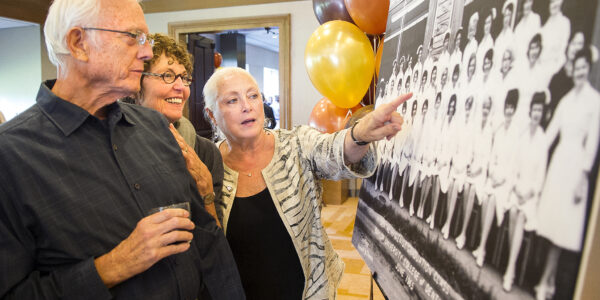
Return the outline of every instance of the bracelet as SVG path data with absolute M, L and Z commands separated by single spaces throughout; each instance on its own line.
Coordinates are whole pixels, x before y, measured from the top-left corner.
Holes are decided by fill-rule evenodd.
M 358 141 L 355 137 L 353 133 L 353 131 L 355 127 L 358 123 L 358 121 L 355 123 L 354 123 L 352 127 L 350 132 L 352 140 L 353 140 L 356 145 L 363 146 L 368 144 L 371 142 L 362 141 Z
M 204 203 L 205 206 L 214 203 L 215 197 L 216 196 L 214 192 L 210 192 L 212 193 L 209 193 L 203 197 Z

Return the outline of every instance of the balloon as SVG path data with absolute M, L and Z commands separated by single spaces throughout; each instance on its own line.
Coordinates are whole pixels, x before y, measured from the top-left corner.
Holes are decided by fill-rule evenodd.
M 374 105 L 372 104 L 364 106 L 358 110 L 353 113 L 346 123 L 344 128 L 350 128 L 355 123 L 366 115 L 374 110 Z
M 380 34 L 385 32 L 387 22 L 390 3 L 390 0 L 345 0 L 346 7 L 355 24 L 365 32 L 369 34 Z
M 367 105 L 374 104 L 376 97 L 375 92 L 376 90 L 377 78 L 373 78 L 373 79 L 370 84 L 367 93 L 366 93 L 361 101 L 362 104 Z
M 383 39 L 381 39 L 381 41 L 377 50 L 377 52 L 375 56 L 375 73 L 376 77 L 379 77 L 380 67 L 382 58 L 383 44 Z
M 356 106 L 368 90 L 374 71 L 374 55 L 368 39 L 356 26 L 344 21 L 330 21 L 320 26 L 310 37 L 305 50 L 305 64 L 310 78 L 313 84 L 320 93 L 329 99 L 337 106 L 343 108 L 350 108 Z
M 214 64 L 215 68 L 219 68 L 221 64 L 223 59 L 221 54 L 219 52 L 215 52 L 214 55 Z
M 360 101 L 357 105 L 349 109 L 353 112 L 351 113 L 355 113 L 358 110 L 364 107 L 364 106 Z
M 313 9 L 318 20 L 321 25 L 329 21 L 337 20 L 341 20 L 349 22 L 354 23 L 347 10 L 345 5 L 344 0 L 313 0 Z
M 332 133 L 344 128 L 344 126 L 349 118 L 351 113 L 349 109 L 340 108 L 334 105 L 331 101 L 326 98 L 322 98 L 314 107 L 309 118 L 309 125 L 324 133 Z

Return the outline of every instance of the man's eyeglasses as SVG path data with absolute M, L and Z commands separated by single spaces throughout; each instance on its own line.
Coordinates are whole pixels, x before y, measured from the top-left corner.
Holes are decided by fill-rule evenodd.
M 136 40 L 139 46 L 140 45 L 141 46 L 148 42 L 150 46 L 154 46 L 154 41 L 153 39 L 149 39 L 145 33 L 139 30 L 134 33 L 132 32 L 123 31 L 108 29 L 89 27 L 84 27 L 81 29 L 88 30 L 105 31 L 119 33 L 124 34 Z
M 193 82 L 192 78 L 185 74 L 180 74 L 176 75 L 174 72 L 169 70 L 161 74 L 155 73 L 146 72 L 142 72 L 142 74 L 146 76 L 150 76 L 161 77 L 165 83 L 170 84 L 174 82 L 175 82 L 178 77 L 182 79 L 182 81 L 185 86 L 189 86 Z

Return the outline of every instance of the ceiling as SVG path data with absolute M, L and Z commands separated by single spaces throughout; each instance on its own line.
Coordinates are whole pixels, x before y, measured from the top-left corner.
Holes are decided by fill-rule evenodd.
M 144 12 L 149 13 L 186 10 L 210 8 L 225 7 L 273 3 L 300 1 L 309 1 L 307 0 L 142 0 L 141 4 Z M 43 0 L 35 0 L 38 1 L 45 1 Z
M 151 13 L 175 11 L 212 8 L 250 5 L 299 1 L 309 1 L 307 0 L 141 0 L 141 5 L 145 13 Z M 52 0 L 0 0 L 0 17 L 4 17 L 19 20 L 27 21 L 39 24 L 43 24 L 49 6 Z
M 249 29 L 244 29 L 236 30 L 237 32 L 245 35 L 247 44 L 263 48 L 270 50 L 274 52 L 279 52 L 279 28 L 269 28 L 269 32 L 264 28 L 251 28 Z
M 43 23 L 50 0 L 2 0 L 0 3 L 0 29 L 34 25 Z M 217 1 L 211 0 L 142 0 L 141 4 L 145 12 L 149 13 L 198 9 L 247 5 L 299 1 L 308 1 L 306 0 L 221 0 Z M 268 31 L 262 28 L 237 30 L 237 32 L 244 34 L 248 44 L 278 52 L 279 47 L 278 28 L 273 28 Z

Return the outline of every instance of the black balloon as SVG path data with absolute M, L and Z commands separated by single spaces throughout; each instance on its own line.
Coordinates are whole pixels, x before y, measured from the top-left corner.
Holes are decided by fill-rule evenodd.
M 329 21 L 338 20 L 346 21 L 354 24 L 354 23 L 346 8 L 344 0 L 313 0 L 313 8 L 316 16 L 320 24 L 323 24 Z

